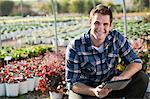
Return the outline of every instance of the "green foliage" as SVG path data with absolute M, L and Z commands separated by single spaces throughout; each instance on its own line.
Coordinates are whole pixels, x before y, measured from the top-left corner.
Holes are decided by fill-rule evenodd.
M 37 10 L 41 13 L 46 13 L 47 14 L 52 13 L 52 3 L 50 2 L 44 1 L 46 2 L 41 2 L 41 3 L 36 5 L 36 7 L 40 10 Z M 51 1 L 52 0 L 50 0 L 50 1 Z
M 95 6 L 96 5 L 101 3 L 100 0 L 93 0 L 95 1 L 91 0 L 69 0 L 71 1 L 65 0 L 61 0 L 58 2 L 57 0 L 57 4 L 58 12 L 61 13 L 69 13 L 67 12 L 73 13 L 77 13 L 88 14 L 91 9 L 92 9 L 94 5 L 93 2 L 95 2 Z
M 142 67 L 143 71 L 146 71 L 147 67 L 148 69 L 149 64 L 148 63 L 150 62 L 148 54 L 149 54 L 149 51 L 145 51 L 144 53 L 144 51 L 140 51 L 138 54 L 138 55 L 141 59 L 143 63 L 142 62 L 143 69 Z
M 56 1 L 56 8 L 58 13 L 77 13 L 88 14 L 89 12 L 94 6 L 95 5 L 102 3 L 102 1 L 103 0 L 53 0 Z M 43 15 L 47 15 L 51 13 L 52 13 L 52 4 L 51 0 L 41 0 L 41 2 L 38 2 L 38 0 L 29 0 L 28 2 L 24 1 L 23 2 L 23 14 L 24 16 L 29 15 L 38 15 L 36 14 Z M 0 0 L 0 15 L 20 15 L 22 14 L 20 10 L 20 0 L 14 0 L 14 2 L 10 0 Z M 150 9 L 149 4 L 150 3 L 149 0 L 131 0 L 131 4 L 132 6 L 127 9 L 127 12 L 143 11 L 147 11 L 147 13 Z M 104 3 L 111 7 L 113 12 L 118 13 L 118 12 L 122 12 L 122 5 L 116 5 L 112 3 L 114 2 L 103 2 Z M 12 9 L 15 8 L 14 10 Z
M 69 12 L 72 12 L 70 13 L 74 12 L 79 13 L 83 13 L 83 1 L 79 0 L 70 0 L 69 4 L 70 4 L 69 8 Z
M 137 37 L 141 37 L 143 35 L 148 35 L 149 33 L 149 29 L 150 23 L 146 23 L 144 20 L 134 21 L 136 20 L 132 20 L 128 21 L 127 25 L 128 29 L 127 32 L 127 36 L 128 38 Z M 120 20 L 116 21 L 114 20 L 113 24 L 113 28 L 116 29 L 123 34 L 124 32 L 123 22 L 121 20 L 119 21 Z
M 14 10 L 14 11 L 11 15 L 23 16 L 24 17 L 28 15 L 34 15 L 33 11 L 31 9 L 31 5 L 28 4 L 24 2 L 17 4 L 15 4 L 15 8 L 18 7 L 20 9 L 18 11 Z M 22 6 L 22 11 L 21 8 L 21 4 Z
M 136 11 L 143 11 L 145 7 L 146 8 L 149 8 L 150 1 L 148 0 L 133 0 L 133 10 Z
M 12 1 L 5 0 L 7 1 L 3 0 L 1 1 L 0 2 L 0 15 L 4 16 L 8 16 L 12 11 L 14 6 L 14 2 Z
M 63 1 L 59 1 L 57 6 L 59 10 L 57 11 L 60 13 L 68 13 L 68 10 L 69 4 L 68 0 L 61 0 Z
M 84 3 L 84 13 L 87 14 L 88 14 L 93 7 L 93 5 L 92 0 L 85 0 Z
M 116 13 L 122 13 L 123 11 L 123 9 L 121 5 L 114 5 L 111 7 L 113 12 Z
M 0 49 L 0 59 L 3 59 L 7 56 L 12 56 L 13 60 L 24 59 L 33 57 L 43 54 L 48 50 L 48 51 L 52 51 L 52 47 L 48 46 L 34 46 L 27 48 L 23 48 L 15 49 L 11 47 L 7 47 L 2 49 L 1 51 Z

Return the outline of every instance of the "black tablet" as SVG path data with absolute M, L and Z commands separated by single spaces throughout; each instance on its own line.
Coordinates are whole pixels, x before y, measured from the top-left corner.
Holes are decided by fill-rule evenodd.
M 113 81 L 109 81 L 102 87 L 105 88 L 111 88 L 113 90 L 120 90 L 124 88 L 128 85 L 131 80 L 132 79 L 125 79 L 121 80 Z

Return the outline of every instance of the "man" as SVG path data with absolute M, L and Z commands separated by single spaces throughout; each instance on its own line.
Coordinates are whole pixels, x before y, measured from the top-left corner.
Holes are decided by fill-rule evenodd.
M 148 76 L 144 73 L 140 71 L 142 67 L 141 62 L 141 61 L 137 56 L 126 39 L 120 33 L 115 30 L 111 30 L 112 24 L 112 20 L 113 18 L 111 10 L 107 7 L 103 5 L 98 5 L 93 9 L 91 10 L 90 15 L 89 21 L 90 25 L 90 29 L 88 32 L 81 36 L 81 38 L 73 40 L 68 46 L 66 52 L 66 76 L 67 86 L 69 90 L 69 99 L 89 99 L 110 98 L 118 98 L 122 97 L 131 98 L 141 98 L 143 97 L 147 87 L 148 83 Z M 101 86 L 102 82 L 113 80 L 117 80 L 130 79 L 128 78 L 132 78 L 132 80 L 124 89 L 117 91 L 111 90 L 113 89 L 103 88 Z M 118 55 L 123 60 L 126 65 L 127 65 L 125 70 L 119 75 L 117 75 L 116 71 L 116 67 L 118 63 Z

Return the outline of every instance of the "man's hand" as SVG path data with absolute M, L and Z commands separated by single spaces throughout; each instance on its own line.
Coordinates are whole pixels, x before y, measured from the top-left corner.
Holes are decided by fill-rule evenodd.
M 104 88 L 103 89 L 101 85 L 99 86 L 97 86 L 94 90 L 95 96 L 100 97 L 98 98 L 103 98 L 107 96 L 112 90 L 113 89 Z
M 110 80 L 113 81 L 121 80 L 125 79 L 129 79 L 130 78 L 126 78 L 119 76 L 115 76 Z
M 73 92 L 74 92 L 85 95 L 94 96 L 101 98 L 103 98 L 107 96 L 109 92 L 113 91 L 111 90 L 113 89 L 103 88 L 104 84 L 102 84 L 98 86 L 95 88 L 91 87 L 79 82 L 78 82 L 74 84 L 72 88 Z

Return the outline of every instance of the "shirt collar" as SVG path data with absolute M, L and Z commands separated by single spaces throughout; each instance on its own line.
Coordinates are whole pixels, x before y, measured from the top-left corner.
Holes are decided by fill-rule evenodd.
M 90 36 L 90 29 L 88 32 L 84 33 L 81 37 L 82 44 L 86 45 L 89 51 L 90 50 L 91 50 L 95 47 L 92 47 L 92 44 Z M 112 31 L 110 31 L 108 35 L 106 37 L 104 43 L 104 49 L 107 49 L 111 42 L 109 41 L 112 41 Z
M 112 33 L 112 31 L 110 31 L 108 35 L 106 37 L 104 43 L 104 49 L 108 49 L 108 47 L 111 43 L 113 38 Z

